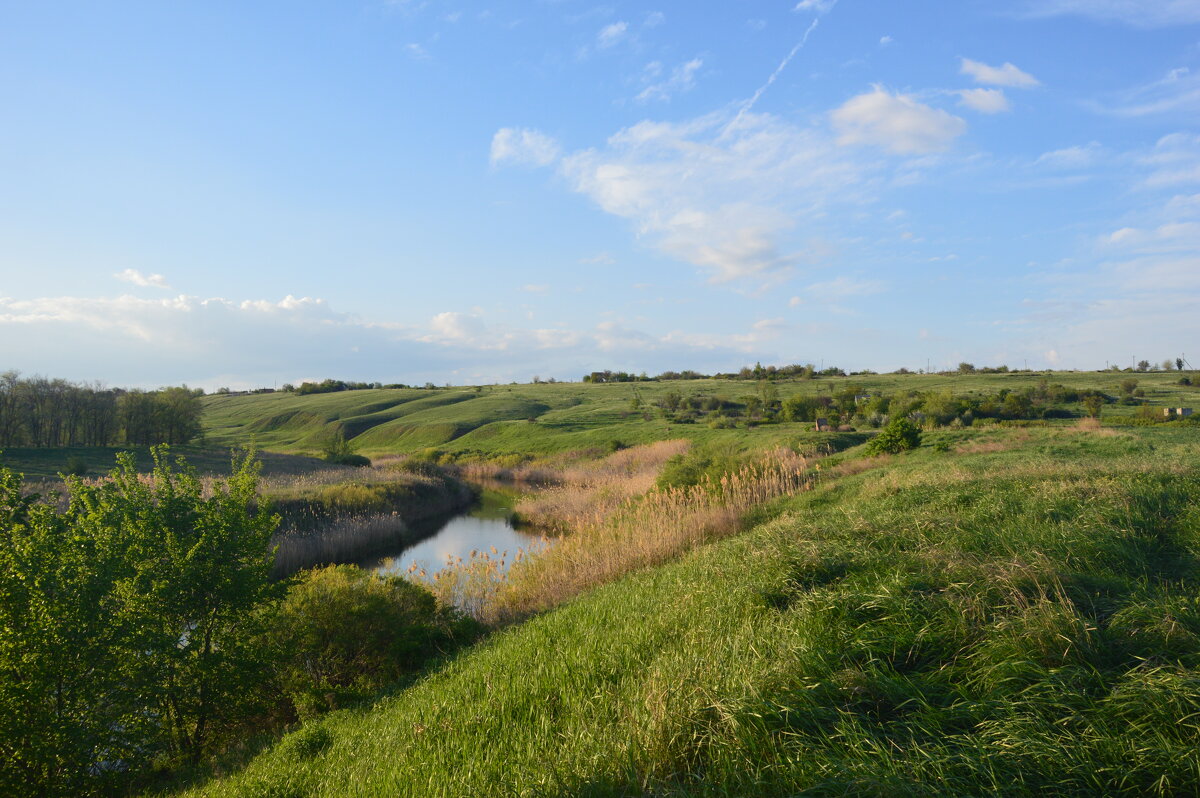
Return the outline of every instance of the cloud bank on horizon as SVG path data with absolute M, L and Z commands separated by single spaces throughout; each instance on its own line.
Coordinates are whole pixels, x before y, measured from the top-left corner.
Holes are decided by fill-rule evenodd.
M 154 8 L 141 22 L 162 36 L 134 38 L 121 3 L 107 14 L 78 2 L 70 22 L 35 5 L 13 16 L 18 45 L 0 54 L 5 73 L 25 76 L 10 99 L 15 123 L 0 131 L 4 249 L 0 257 L 0 368 L 137 386 L 177 382 L 244 387 L 323 377 L 438 384 L 577 377 L 591 370 L 730 370 L 752 362 L 833 362 L 855 369 L 977 362 L 1084 368 L 1182 355 L 1200 328 L 1200 0 L 1055 0 L 998 10 L 971 4 L 901 10 L 883 0 L 815 0 L 697 13 L 687 4 L 587 6 L 569 1 L 539 6 L 511 3 L 465 12 L 441 3 L 381 3 L 364 13 L 301 2 L 288 29 L 267 24 L 267 10 Z

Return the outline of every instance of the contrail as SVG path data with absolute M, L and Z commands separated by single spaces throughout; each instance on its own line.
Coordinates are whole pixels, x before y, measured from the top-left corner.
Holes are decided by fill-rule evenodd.
M 819 24 L 819 17 L 814 19 L 799 41 L 792 49 L 766 81 L 741 108 L 735 118 L 725 127 L 724 132 L 736 126 L 741 120 L 752 108 L 767 89 L 771 86 L 793 58 L 805 45 L 810 35 Z

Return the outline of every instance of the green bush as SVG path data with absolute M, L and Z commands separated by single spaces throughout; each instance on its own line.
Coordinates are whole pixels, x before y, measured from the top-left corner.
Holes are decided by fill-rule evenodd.
M 371 460 L 365 456 L 351 453 L 333 456 L 327 456 L 325 459 L 329 462 L 340 465 L 359 467 L 370 467 L 372 464 Z
M 66 476 L 70 476 L 81 477 L 85 476 L 90 472 L 90 468 L 85 459 L 79 456 L 74 455 L 67 458 L 66 465 L 62 473 Z
M 870 455 L 893 454 L 916 448 L 921 444 L 921 433 L 918 427 L 912 422 L 905 418 L 896 418 L 887 424 L 872 440 L 867 443 L 866 450 Z
M 275 678 L 279 692 L 299 718 L 360 701 L 426 666 L 429 660 L 475 638 L 476 626 L 451 609 L 439 606 L 430 590 L 399 577 L 385 577 L 347 564 L 308 571 L 292 586 L 271 617 L 267 643 L 276 656 Z

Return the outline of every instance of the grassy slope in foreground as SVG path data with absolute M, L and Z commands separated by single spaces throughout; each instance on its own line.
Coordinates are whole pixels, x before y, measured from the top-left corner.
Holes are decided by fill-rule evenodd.
M 526 455 L 602 446 L 616 440 L 629 445 L 679 437 L 703 440 L 735 440 L 749 449 L 766 448 L 796 431 L 797 425 L 768 425 L 752 430 L 712 430 L 705 424 L 668 424 L 654 411 L 649 421 L 630 409 L 635 395 L 646 410 L 671 390 L 687 396 L 719 396 L 736 402 L 759 391 L 758 384 L 746 381 L 698 380 L 688 381 L 603 384 L 570 383 L 486 386 L 478 388 L 366 390 L 300 396 L 293 393 L 204 397 L 206 442 L 218 445 L 244 445 L 252 441 L 266 450 L 313 453 L 330 433 L 340 428 L 363 453 L 410 452 L 433 446 L 452 452 Z M 855 384 L 868 392 L 951 391 L 957 394 L 993 394 L 1002 389 L 1019 390 L 1045 380 L 1079 390 L 1097 389 L 1115 396 L 1121 394 L 1120 382 L 1134 378 L 1155 406 L 1196 406 L 1200 388 L 1179 385 L 1176 372 L 1124 373 L 1058 372 L 961 375 L 879 375 L 776 382 L 779 396 L 827 394 Z M 1111 405 L 1105 408 L 1105 418 L 1133 415 L 1135 407 Z M 1082 415 L 1081 406 L 1071 408 Z
M 920 450 L 788 500 L 780 516 L 734 539 L 700 548 L 677 563 L 633 575 L 496 637 L 419 683 L 366 709 L 336 713 L 285 739 L 239 774 L 199 790 L 208 795 L 480 795 L 777 794 L 802 790 L 815 794 L 1193 794 L 1200 790 L 1200 676 L 1200 619 L 1196 559 L 1200 551 L 1200 448 L 1190 430 L 1073 431 L 1041 429 L 938 433 Z

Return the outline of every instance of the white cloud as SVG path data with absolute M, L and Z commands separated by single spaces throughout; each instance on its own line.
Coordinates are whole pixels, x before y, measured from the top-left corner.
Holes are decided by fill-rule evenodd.
M 793 11 L 810 11 L 819 14 L 824 14 L 831 10 L 836 4 L 838 0 L 800 0 L 794 8 Z
M 1034 17 L 1069 15 L 1083 16 L 1103 21 L 1124 23 L 1134 27 L 1147 28 L 1192 24 L 1200 21 L 1200 0 L 1031 0 L 1028 7 L 1028 15 Z
M 602 150 L 591 149 L 568 155 L 561 161 L 561 172 L 575 190 L 591 198 L 606 212 L 632 221 L 637 233 L 671 256 L 698 266 L 718 280 L 751 277 L 767 279 L 813 257 L 817 247 L 811 241 L 797 248 L 795 238 L 819 239 L 821 227 L 815 223 L 817 215 L 830 203 L 857 199 L 854 186 L 862 180 L 863 168 L 841 152 L 817 128 L 793 126 L 766 114 L 745 114 L 735 128 L 726 114 L 714 114 L 681 123 L 640 122 L 613 135 Z
M 635 99 L 642 103 L 653 99 L 668 100 L 674 94 L 688 91 L 695 86 L 695 74 L 703 66 L 703 60 L 695 58 L 674 68 L 669 78 L 663 81 L 649 85 L 638 94 Z
M 977 83 L 1014 88 L 1031 88 L 1041 85 L 1039 80 L 1008 62 L 999 67 L 995 67 L 966 58 L 962 58 L 960 73 L 970 75 Z
M 517 128 L 501 128 L 494 134 L 490 150 L 490 160 L 493 165 L 509 162 L 528 165 L 545 166 L 555 161 L 558 157 L 560 149 L 557 140 L 536 130 Z
M 880 46 L 886 46 L 892 44 L 894 40 L 892 36 L 886 35 L 880 38 L 879 43 Z
M 128 268 L 113 275 L 116 279 L 143 287 L 170 288 L 164 276 L 160 274 L 155 274 L 143 275 L 139 270 Z
M 1039 156 L 1034 163 L 1035 167 L 1044 167 L 1062 170 L 1084 168 L 1094 164 L 1104 150 L 1098 142 L 1093 141 L 1085 145 L 1078 145 L 1047 152 Z
M 430 56 L 425 47 L 418 43 L 409 43 L 405 45 L 405 49 L 409 56 L 417 60 L 426 60 L 430 58 Z
M 1109 103 L 1091 102 L 1090 107 L 1099 112 L 1124 117 L 1139 117 L 1169 113 L 1185 113 L 1191 115 L 1200 112 L 1200 73 L 1192 73 L 1187 67 L 1172 69 L 1168 74 L 1159 80 L 1119 92 Z
M 852 98 L 831 113 L 832 122 L 839 134 L 838 145 L 871 145 L 899 154 L 929 153 L 946 150 L 966 129 L 965 121 L 942 110 L 932 108 L 917 101 L 910 95 L 898 94 L 894 95 L 877 85 L 872 91 Z
M 709 335 L 691 341 L 683 332 L 649 333 L 612 320 L 589 328 L 517 328 L 489 323 L 479 311 L 438 313 L 421 325 L 373 322 L 333 311 L 322 299 L 289 296 L 279 301 L 209 299 L 184 295 L 171 298 L 145 299 L 129 296 L 92 298 L 64 296 L 21 300 L 0 297 L 0 362 L 21 371 L 88 380 L 101 379 L 110 384 L 149 387 L 184 382 L 212 389 L 221 385 L 252 387 L 328 377 L 413 383 L 461 381 L 464 373 L 481 382 L 529 378 L 533 373 L 578 378 L 581 372 L 614 366 L 654 372 L 681 366 L 720 370 L 737 366 L 752 343 L 770 340 L 780 332 L 777 320 L 757 321 L 748 331 Z
M 1200 136 L 1188 133 L 1174 133 L 1163 137 L 1157 141 L 1153 149 L 1138 156 L 1137 162 L 1145 171 L 1142 187 L 1155 188 L 1200 183 Z
M 665 15 L 661 12 L 656 11 L 648 13 L 643 23 L 644 27 L 651 28 L 657 27 L 661 25 L 665 22 Z
M 957 92 L 960 98 L 960 104 L 982 113 L 991 114 L 1006 112 L 1012 109 L 1007 98 L 1001 89 L 991 89 L 979 88 L 975 89 L 961 90 Z
M 602 28 L 597 35 L 597 46 L 602 49 L 610 48 L 620 42 L 626 35 L 628 28 L 628 23 L 622 21 L 618 21 Z

